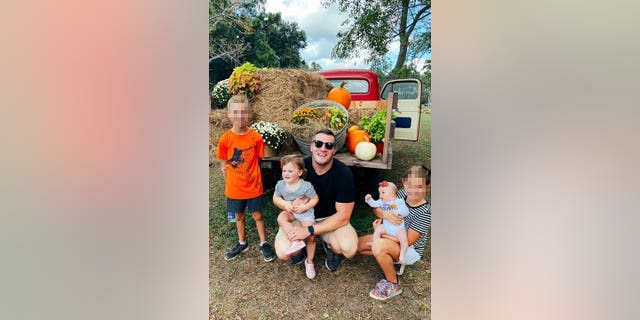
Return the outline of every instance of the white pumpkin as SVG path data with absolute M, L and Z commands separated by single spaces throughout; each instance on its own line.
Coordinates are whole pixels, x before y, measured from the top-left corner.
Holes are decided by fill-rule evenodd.
M 374 143 L 363 141 L 364 142 L 359 142 L 356 146 L 355 151 L 355 155 L 358 159 L 366 161 L 368 161 L 372 159 L 376 156 L 376 147 Z

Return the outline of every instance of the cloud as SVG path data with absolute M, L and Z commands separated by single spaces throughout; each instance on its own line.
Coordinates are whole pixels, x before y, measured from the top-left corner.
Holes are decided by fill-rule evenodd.
M 317 63 L 325 70 L 340 68 L 368 68 L 368 65 L 364 63 L 363 59 L 354 59 L 344 60 L 331 58 L 331 52 L 338 40 L 336 36 L 341 27 L 341 24 L 348 16 L 340 12 L 336 6 L 326 8 L 320 4 L 320 1 L 292 0 L 291 1 L 277 0 L 267 0 L 265 4 L 265 11 L 275 13 L 280 12 L 283 20 L 290 22 L 295 22 L 301 30 L 305 32 L 307 39 L 307 47 L 301 51 L 302 59 L 306 61 L 309 65 L 313 62 Z

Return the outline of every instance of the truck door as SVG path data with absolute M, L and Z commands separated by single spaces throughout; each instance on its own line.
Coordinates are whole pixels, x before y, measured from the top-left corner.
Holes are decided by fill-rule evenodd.
M 398 109 L 395 120 L 395 130 L 394 139 L 399 140 L 404 140 L 417 141 L 419 136 L 419 132 L 421 112 L 421 96 L 422 90 L 421 81 L 417 79 L 400 79 L 387 82 L 383 87 L 381 95 L 381 99 L 387 99 L 388 93 L 393 92 L 398 93 Z

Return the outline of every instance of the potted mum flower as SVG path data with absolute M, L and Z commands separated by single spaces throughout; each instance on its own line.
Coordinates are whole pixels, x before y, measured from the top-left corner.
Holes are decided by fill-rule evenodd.
M 249 127 L 261 134 L 262 138 L 265 143 L 265 156 L 272 156 L 267 154 L 270 152 L 266 146 L 268 146 L 274 150 L 276 150 L 284 143 L 287 136 L 286 131 L 276 124 L 277 123 L 263 121 L 259 121 L 254 123 Z

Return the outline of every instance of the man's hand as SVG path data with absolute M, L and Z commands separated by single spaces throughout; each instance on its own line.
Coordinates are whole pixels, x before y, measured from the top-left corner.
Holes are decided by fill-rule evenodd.
M 298 240 L 303 240 L 307 238 L 310 234 L 307 227 L 297 226 L 293 226 L 286 234 L 287 239 L 291 242 Z

